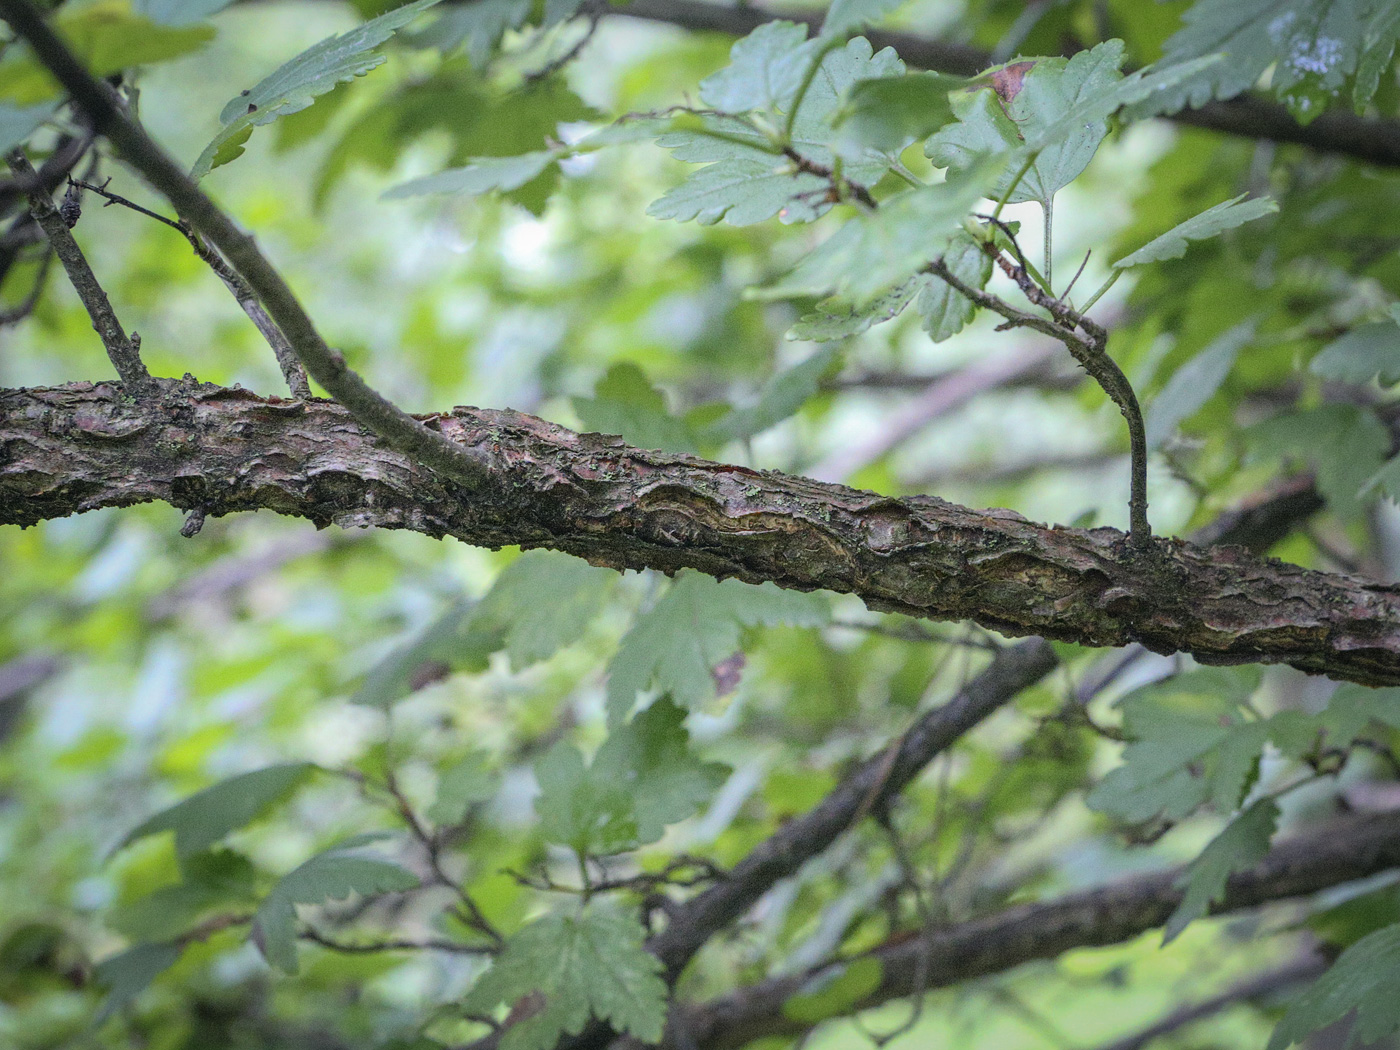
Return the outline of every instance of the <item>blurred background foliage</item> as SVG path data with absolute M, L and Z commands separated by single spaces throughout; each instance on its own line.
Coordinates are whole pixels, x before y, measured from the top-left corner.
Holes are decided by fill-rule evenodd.
M 545 841 L 534 805 L 537 760 L 563 740 L 591 754 L 606 736 L 606 670 L 624 634 L 676 584 L 645 574 L 610 575 L 558 652 L 516 652 L 478 603 L 519 556 L 406 533 L 324 531 L 265 513 L 215 521 L 184 540 L 175 509 L 145 505 L 0 533 L 0 1044 L 39 1047 L 412 1047 L 421 1036 L 452 1045 L 484 1031 L 455 1008 L 485 966 L 480 956 L 449 951 L 348 952 L 302 943 L 295 977 L 271 970 L 241 924 L 203 929 L 166 973 L 114 1003 L 97 967 L 121 951 L 250 907 L 276 878 L 346 836 L 382 830 L 410 868 L 424 864 L 405 835 L 401 803 L 443 817 L 443 863 L 507 935 L 570 899 L 539 881 L 577 882 L 570 853 Z M 825 351 L 830 361 L 796 411 L 742 440 L 705 439 L 698 451 L 727 461 L 826 477 L 893 494 L 924 492 L 1056 523 L 1126 525 L 1127 445 L 1117 411 L 1061 355 L 984 317 L 935 345 L 910 314 L 825 350 L 784 336 L 805 305 L 747 300 L 744 289 L 782 275 L 832 225 L 697 226 L 649 219 L 645 209 L 688 170 L 647 142 L 576 159 L 505 197 L 378 199 L 386 188 L 476 156 L 514 155 L 603 119 L 671 106 L 727 61 L 730 38 L 608 17 L 575 59 L 541 81 L 529 78 L 576 43 L 584 25 L 507 34 L 500 54 L 434 51 L 432 30 L 406 34 L 381 69 L 251 138 L 246 158 L 212 173 L 207 184 L 259 237 L 330 338 L 379 389 L 415 412 L 461 404 L 522 409 L 574 427 L 609 418 L 624 435 L 662 415 L 703 425 L 718 403 L 751 408 L 785 371 Z M 1056 204 L 1058 269 L 1069 274 L 1090 249 L 1085 288 L 1107 277 L 1107 262 L 1214 203 L 1244 192 L 1273 194 L 1282 210 L 1120 282 L 1101 304 L 1117 358 L 1149 404 L 1204 350 L 1234 355 L 1216 392 L 1205 389 L 1154 453 L 1151 498 L 1156 531 L 1183 535 L 1290 467 L 1313 467 L 1330 507 L 1273 552 L 1301 564 L 1395 578 L 1400 538 L 1383 486 L 1357 493 L 1390 455 L 1385 389 L 1308 370 L 1335 335 L 1381 312 L 1397 283 L 1400 189 L 1393 175 L 1310 152 L 1149 121 L 1115 133 Z M 1119 761 L 1122 745 L 1064 714 L 1103 654 L 1060 646 L 1064 667 L 970 735 L 907 792 L 892 817 L 898 840 L 868 821 L 703 953 L 682 988 L 694 998 L 877 944 L 929 906 L 951 920 L 1193 857 L 1223 822 L 1206 811 L 1142 848 L 1085 805 L 1085 792 Z M 986 664 L 988 637 L 974 627 L 921 625 L 832 596 L 778 626 L 738 623 L 742 658 L 715 673 L 688 725 L 696 755 L 732 768 L 691 819 L 593 873 L 629 877 L 691 854 L 725 868 Z M 1116 948 L 1083 950 L 931 997 L 901 1046 L 1093 1048 L 1295 953 L 1307 937 L 1302 906 L 1194 925 L 1164 949 L 1155 933 Z M 276 393 L 282 381 L 255 330 L 174 231 L 90 196 L 77 233 L 152 371 Z M 211 137 L 223 101 L 305 47 L 381 9 L 304 1 L 240 3 L 219 14 L 207 47 L 139 74 L 141 116 L 186 161 Z M 891 24 L 1012 54 L 1058 54 L 1067 42 L 1123 36 L 1133 65 L 1155 60 L 1187 4 L 915 0 Z M 232 775 L 287 761 L 326 769 L 209 855 L 233 890 L 200 903 L 159 896 L 182 882 L 169 835 L 118 846 L 149 815 Z M 2 334 L 0 384 L 12 387 L 104 378 L 109 368 L 71 289 L 57 279 L 28 321 Z M 302 910 L 317 929 L 343 942 L 465 937 L 443 886 Z M 1278 1013 L 1267 996 L 1219 1012 L 1173 1036 L 1181 1046 L 1258 1047 Z M 1289 795 L 1288 819 L 1324 812 L 1380 775 L 1381 760 L 1356 755 L 1338 776 Z M 1042 365 L 941 407 L 932 391 L 973 367 L 1043 354 Z M 1327 684 L 1271 669 L 1255 701 L 1266 712 L 1319 707 Z M 1118 696 L 1185 665 L 1149 655 L 1091 699 L 1089 719 L 1112 726 Z M 413 658 L 414 681 L 394 656 L 446 621 L 452 644 Z M 864 1032 L 843 1021 L 822 1027 L 808 1046 L 867 1046 Z M 112 190 L 162 211 L 133 175 L 107 161 Z M 897 1002 L 862 1018 L 876 1033 L 901 1023 L 910 1008 Z M 33 260 L 13 270 L 0 295 L 21 299 L 35 276 Z M 919 895 L 903 883 L 895 841 L 930 881 Z M 551 554 L 532 601 L 552 602 L 548 579 L 569 561 Z M 1372 107 L 1393 116 L 1398 95 L 1388 79 Z M 1038 229 L 1039 209 L 1022 204 L 1008 214 Z M 441 802 L 450 772 L 461 798 Z

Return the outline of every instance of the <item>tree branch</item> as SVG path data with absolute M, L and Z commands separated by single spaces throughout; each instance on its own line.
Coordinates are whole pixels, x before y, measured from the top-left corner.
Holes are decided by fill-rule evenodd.
M 1122 942 L 1161 926 L 1180 903 L 1183 891 L 1175 886 L 1184 869 L 1173 869 L 1046 901 L 1017 906 L 987 917 L 938 929 L 886 945 L 866 954 L 882 962 L 881 985 L 853 1008 L 852 1012 L 908 995 L 921 956 L 929 989 L 946 987 L 986 975 L 1005 972 L 1027 962 L 1054 957 L 1076 948 L 1104 946 Z M 1222 903 L 1212 908 L 1212 914 L 1227 913 L 1312 893 L 1400 866 L 1400 811 L 1341 821 L 1278 845 L 1259 865 L 1230 877 Z M 808 982 L 845 964 L 836 962 L 812 971 L 771 979 L 684 1011 L 689 1039 L 705 1050 L 731 1050 L 763 1036 L 800 1034 L 810 1026 L 785 1017 L 782 1005 Z
M 327 345 L 287 283 L 261 252 L 252 237 L 242 231 L 126 112 L 111 86 L 92 77 L 28 0 L 0 0 L 0 15 L 33 50 L 35 57 L 71 95 L 73 104 L 160 195 L 164 196 L 195 232 L 206 238 L 253 290 L 312 377 L 344 405 L 360 423 L 395 448 L 414 457 L 419 462 L 469 488 L 478 483 L 486 469 L 484 452 L 460 447 L 437 432 L 431 431 L 372 389 L 346 363 L 342 354 Z
M 470 495 L 373 439 L 341 406 L 323 401 L 295 402 L 189 381 L 162 380 L 163 397 L 134 405 L 109 384 L 0 391 L 0 524 L 27 524 L 92 509 L 158 500 L 216 515 L 264 508 L 326 524 L 404 528 L 484 546 L 551 547 L 615 568 L 695 569 L 720 577 L 857 594 L 872 608 L 936 620 L 970 619 L 1008 635 L 1036 635 L 1094 646 L 1120 646 L 1136 641 L 1159 653 L 1186 651 L 1205 663 L 1287 663 L 1306 671 L 1373 684 L 1400 684 L 1400 588 L 1260 559 L 1234 547 L 1201 548 L 1165 539 L 1145 553 L 1128 549 L 1120 531 L 1045 527 L 1005 510 L 976 511 L 930 497 L 893 498 L 802 478 L 632 448 L 613 437 L 581 435 L 521 413 L 463 408 L 423 418 L 447 439 L 498 463 Z
M 1321 152 L 1346 155 L 1363 162 L 1389 167 L 1400 166 L 1400 120 L 1359 117 L 1343 109 L 1328 110 L 1306 126 L 1300 125 L 1283 105 L 1254 95 L 1243 95 L 1163 117 L 1175 122 L 1248 139 L 1293 143 Z M 817 28 L 825 12 L 777 10 L 754 6 L 729 6 L 697 0 L 632 0 L 627 5 L 609 8 L 609 14 L 740 36 L 778 17 Z M 994 63 L 990 53 L 972 46 L 900 32 L 873 30 L 864 33 L 876 50 L 891 46 L 909 66 L 960 76 L 975 76 Z
M 150 394 L 154 389 L 154 382 L 139 355 L 139 337 L 128 337 L 107 297 L 65 221 L 22 150 L 16 149 L 7 156 L 8 165 L 28 197 L 31 214 L 48 239 L 59 258 L 127 392 L 134 396 Z

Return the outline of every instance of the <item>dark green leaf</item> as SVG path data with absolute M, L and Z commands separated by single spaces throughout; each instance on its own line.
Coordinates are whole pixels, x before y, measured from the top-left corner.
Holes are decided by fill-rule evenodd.
M 1400 924 L 1374 932 L 1358 941 L 1341 954 L 1328 972 L 1306 990 L 1292 997 L 1286 1013 L 1273 1032 L 1266 1050 L 1283 1050 L 1292 1044 L 1301 1042 L 1311 1033 L 1354 1014 L 1349 1040 L 1366 1045 L 1390 1035 L 1400 1027 L 1400 996 L 1395 995 L 1395 976 L 1400 970 Z
M 473 629 L 501 635 L 514 671 L 549 658 L 560 649 L 579 640 L 591 620 L 597 615 L 618 574 L 611 570 L 592 566 L 581 559 L 553 551 L 524 552 L 503 571 L 477 609 Z
M 1197 411 L 1214 395 L 1233 367 L 1239 351 L 1251 341 L 1258 323 L 1250 319 L 1223 334 L 1179 368 L 1147 407 L 1145 429 L 1149 448 L 1158 448 L 1175 430 L 1178 425 Z
M 524 1016 L 505 1030 L 500 1042 L 501 1050 L 550 1050 L 563 1034 L 578 1034 L 593 1016 L 610 1022 L 615 1031 L 628 1033 L 644 1043 L 654 1043 L 661 1038 L 665 1018 L 667 991 L 659 961 L 642 947 L 643 931 L 638 921 L 597 902 L 582 909 L 575 917 L 550 916 L 530 924 L 511 937 L 489 971 L 477 981 L 462 1004 L 466 1011 L 490 1013 L 503 1003 L 512 1006 L 528 996 L 540 1003 L 539 1009 Z
M 1310 363 L 1310 371 L 1323 377 L 1349 383 L 1366 384 L 1379 377 L 1381 384 L 1388 385 L 1400 382 L 1400 325 L 1393 320 L 1362 325 L 1331 342 Z
M 1185 254 L 1189 242 L 1208 239 L 1253 220 L 1278 211 L 1278 203 L 1271 198 L 1255 198 L 1245 202 L 1245 194 L 1216 205 L 1169 230 L 1136 251 L 1116 261 L 1113 265 L 1115 269 L 1124 269 L 1148 263 L 1178 258 Z
M 316 768 L 312 763 L 299 762 L 276 765 L 235 776 L 216 784 L 149 818 L 133 830 L 123 839 L 118 848 L 144 837 L 166 831 L 174 831 L 177 855 L 183 859 L 204 851 L 228 834 L 252 822 L 302 784 Z
M 94 1024 L 99 1025 L 133 1001 L 160 974 L 178 961 L 183 949 L 181 945 L 172 943 L 151 943 L 136 945 L 99 963 L 96 968 L 95 977 L 98 983 L 108 988 L 108 993 L 100 1006 L 94 1019 Z
M 1279 810 L 1272 798 L 1265 798 L 1247 808 L 1210 842 L 1177 882 L 1177 887 L 1185 890 L 1184 898 L 1165 925 L 1164 943 L 1172 940 L 1191 922 L 1207 913 L 1212 903 L 1222 900 L 1229 875 L 1257 864 L 1267 853 L 1277 825 Z
M 676 452 L 696 452 L 696 442 L 685 421 L 670 412 L 663 394 L 652 386 L 640 368 L 630 361 L 613 365 L 597 384 L 592 398 L 574 397 L 573 404 L 584 431 L 619 435 L 630 444 L 644 448 Z
M 490 755 L 482 751 L 473 751 L 456 762 L 440 775 L 436 799 L 425 813 L 429 819 L 439 826 L 447 827 L 456 826 L 464 820 L 471 805 L 491 799 L 500 787 L 500 776 L 489 767 Z

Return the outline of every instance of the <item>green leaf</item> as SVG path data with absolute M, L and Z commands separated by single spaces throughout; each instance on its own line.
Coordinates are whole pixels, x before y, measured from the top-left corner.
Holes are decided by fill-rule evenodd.
M 724 764 L 699 761 L 689 749 L 689 735 L 683 724 L 687 713 L 663 697 L 622 725 L 614 728 L 596 754 L 589 772 L 594 779 L 615 784 L 628 794 L 634 806 L 638 845 L 647 845 L 660 839 L 667 826 L 689 818 L 710 801 L 731 771 Z
M 592 775 L 579 748 L 561 739 L 535 763 L 535 773 L 541 790 L 534 803 L 541 822 L 541 831 L 546 840 L 565 844 L 581 856 L 606 856 L 634 849 L 639 843 L 636 813 L 632 797 L 618 785 Z
M 254 126 L 266 125 L 279 117 L 305 108 L 337 85 L 368 73 L 386 60 L 374 50 L 393 36 L 396 31 L 439 0 L 415 0 L 343 34 L 329 37 L 289 60 L 253 88 L 232 99 L 220 113 L 221 130 L 200 155 L 190 174 L 198 180 L 214 168 L 237 157 Z
M 1123 269 L 1148 263 L 1180 258 L 1186 253 L 1188 242 L 1208 239 L 1248 222 L 1278 211 L 1278 203 L 1271 198 L 1263 197 L 1245 201 L 1245 194 L 1219 204 L 1183 222 L 1136 251 L 1113 263 L 1114 269 Z
M 1375 720 L 1393 729 L 1400 729 L 1400 687 L 1376 688 L 1346 683 L 1339 686 L 1330 698 L 1326 707 L 1316 718 L 1320 727 L 1326 730 L 1328 746 L 1345 748 Z
M 1210 800 L 1223 812 L 1232 812 L 1242 800 L 1269 732 L 1265 723 L 1245 719 L 1243 705 L 1258 687 L 1261 677 L 1257 667 L 1243 668 L 1202 668 L 1133 691 L 1120 700 L 1124 732 L 1131 741 L 1123 752 L 1123 764 L 1106 775 L 1085 800 L 1090 807 L 1128 823 L 1139 824 L 1161 817 L 1179 821 Z
M 232 777 L 216 784 L 149 818 L 125 836 L 117 848 L 121 848 L 143 837 L 166 831 L 174 831 L 177 855 L 183 860 L 204 851 L 228 834 L 251 823 L 302 784 L 316 768 L 312 763 L 299 762 L 276 765 Z
M 557 552 L 540 550 L 524 552 L 503 571 L 477 609 L 472 628 L 484 632 L 499 632 L 514 671 L 547 659 L 562 648 L 578 641 L 605 601 L 618 575 L 614 570 L 592 566 L 580 558 Z
M 1180 423 L 1195 413 L 1213 396 L 1233 367 L 1239 351 L 1253 339 L 1258 321 L 1250 320 L 1236 326 L 1220 336 L 1179 368 L 1148 406 L 1145 425 L 1148 447 L 1155 450 L 1172 434 Z
M 535 921 L 512 936 L 488 972 L 477 981 L 462 1003 L 468 1012 L 491 1013 L 501 1004 L 514 1005 L 527 997 L 540 1006 L 504 1030 L 500 1043 L 501 1050 L 549 1050 L 563 1034 L 576 1035 L 593 1017 L 610 1022 L 615 1031 L 628 1033 L 645 1044 L 661 1039 L 666 1013 L 667 986 L 661 977 L 661 963 L 642 947 L 644 931 L 637 920 L 596 902 L 581 909 L 577 917 L 551 916 Z
M 1361 51 L 1357 64 L 1353 90 L 1353 104 L 1358 114 L 1362 113 L 1378 91 L 1382 75 L 1390 65 L 1397 41 L 1400 37 L 1400 6 L 1388 3 L 1377 3 L 1374 8 L 1360 42 Z
M 1362 494 L 1369 491 L 1389 449 L 1389 433 L 1373 412 L 1349 405 L 1330 404 L 1302 411 L 1281 414 L 1250 427 L 1245 432 L 1248 462 L 1257 462 L 1277 459 L 1298 460 L 1309 464 L 1316 470 L 1318 489 L 1334 511 L 1343 514 L 1353 513 L 1360 505 Z
M 631 362 L 623 362 L 612 366 L 595 387 L 593 398 L 576 397 L 571 400 L 585 432 L 619 435 L 631 445 L 664 451 L 695 453 L 695 439 L 684 419 L 672 414 L 662 393 L 652 386 L 641 369 Z
M 404 697 L 440 679 L 454 669 L 483 670 L 488 656 L 500 647 L 500 631 L 480 628 L 475 618 L 473 604 L 464 601 L 454 602 L 444 614 L 409 641 L 396 649 L 372 668 L 359 688 L 350 698 L 350 703 L 386 709 Z
M 426 812 L 427 817 L 439 827 L 451 827 L 461 824 L 471 805 L 492 799 L 499 789 L 501 780 L 498 773 L 488 767 L 492 757 L 485 751 L 472 751 L 455 763 L 440 775 L 436 798 Z
M 911 279 L 888 293 L 874 299 L 864 306 L 852 306 L 836 298 L 829 298 L 817 304 L 817 312 L 805 315 L 787 332 L 787 338 L 817 341 L 821 342 L 849 338 L 898 316 L 930 280 L 925 274 Z
M 730 65 L 700 82 L 699 95 L 705 104 L 724 113 L 739 114 L 755 110 L 785 110 L 791 102 L 819 46 L 818 41 L 807 41 L 807 27 L 788 21 L 776 20 L 765 23 L 731 47 Z
M 821 596 L 783 590 L 771 583 L 755 586 L 732 580 L 720 582 L 697 572 L 682 570 L 665 596 L 649 611 L 639 616 L 631 630 L 624 636 L 609 667 L 607 702 L 610 722 L 617 725 L 635 705 L 637 694 L 654 684 L 686 708 L 697 708 L 716 697 L 715 669 L 738 650 L 741 627 L 761 624 L 817 625 L 826 621 L 827 605 Z
M 658 138 L 657 143 L 685 162 L 708 164 L 653 203 L 647 212 L 654 217 L 713 224 L 723 219 L 733 225 L 747 225 L 777 216 L 786 223 L 811 221 L 831 209 L 830 179 L 809 171 L 784 154 L 775 132 L 761 130 L 750 120 L 731 114 L 689 120 Z M 831 124 L 846 91 L 863 79 L 900 74 L 905 69 L 891 48 L 874 55 L 868 41 L 858 37 L 824 55 L 794 118 L 790 148 L 805 161 L 829 170 L 835 165 L 838 136 Z M 705 85 L 716 78 L 701 83 L 702 96 L 719 110 L 732 114 L 768 108 L 775 113 L 789 104 L 815 51 L 805 46 L 797 78 L 789 82 L 786 64 L 768 79 L 742 85 L 725 79 L 708 98 Z M 842 152 L 842 177 L 861 185 L 873 185 L 890 167 L 891 155 L 858 146 Z M 789 26 L 788 36 L 805 31 L 788 23 L 766 23 L 749 40 L 773 26 Z M 761 53 L 771 57 L 781 33 L 774 30 Z
M 1333 341 L 1314 357 L 1309 367 L 1314 374 L 1346 383 L 1365 384 L 1379 377 L 1383 386 L 1400 382 L 1400 326 L 1393 320 L 1361 325 Z M 1400 313 L 1400 305 L 1391 309 Z
M 956 334 L 975 316 L 978 307 L 950 284 L 935 276 L 928 276 L 915 302 L 915 308 L 923 319 L 922 326 L 934 342 L 941 342 Z M 986 251 L 965 231 L 954 234 L 943 260 L 954 276 L 971 286 L 983 289 L 990 278 L 993 264 Z
M 966 85 L 966 80 L 937 73 L 921 72 L 901 76 L 876 78 L 859 81 L 850 88 L 832 120 L 844 148 L 867 147 L 879 150 L 899 151 L 911 143 L 926 138 L 954 120 L 950 92 Z
M 1318 115 L 1357 67 L 1365 46 L 1369 79 L 1387 60 L 1400 26 L 1386 16 L 1390 5 L 1358 0 L 1201 0 L 1185 11 L 1183 28 L 1167 41 L 1162 65 L 1169 66 L 1219 52 L 1228 60 L 1208 67 L 1178 86 L 1159 105 L 1158 112 L 1173 112 L 1187 105 L 1198 108 L 1213 99 L 1229 98 L 1251 88 L 1270 69 L 1270 88 L 1304 123 Z
M 905 192 L 887 200 L 876 213 L 862 213 L 846 223 L 801 262 L 775 286 L 749 292 L 752 298 L 773 299 L 834 294 L 858 309 L 887 294 L 935 256 L 945 253 L 962 227 L 962 221 L 985 194 L 1000 164 L 983 164 L 945 183 Z
M 41 103 L 31 106 L 20 107 L 0 102 L 0 153 L 7 153 L 27 140 L 42 124 L 53 116 L 58 106 L 52 103 Z
M 1175 885 L 1185 890 L 1182 901 L 1167 922 L 1164 931 L 1164 943 L 1170 942 L 1191 922 L 1207 913 L 1212 903 L 1222 900 L 1229 876 L 1256 864 L 1266 856 L 1276 827 L 1280 809 L 1272 798 L 1265 798 L 1248 807 L 1218 834 L 1188 867 Z
M 134 13 L 122 0 L 99 0 L 94 3 L 74 8 L 64 8 L 55 19 L 55 27 L 74 53 L 95 76 L 109 76 L 122 70 L 165 61 L 197 50 L 214 38 L 215 30 L 208 26 L 175 27 L 157 24 L 150 19 Z M 57 83 L 26 47 L 15 43 L 6 51 L 6 59 L 0 66 L 0 98 L 23 107 L 58 97 L 62 93 Z
M 1045 144 L 1007 199 L 1012 203 L 1036 200 L 1047 206 L 1057 191 L 1078 176 L 1087 166 L 1108 131 L 1104 119 L 1061 123 L 1085 101 L 1107 92 L 1123 78 L 1119 70 L 1124 60 L 1123 42 L 1112 39 L 1067 59 L 1041 58 L 1025 69 L 1023 62 L 1004 68 L 1005 79 L 970 93 L 954 94 L 952 105 L 958 121 L 943 128 L 926 144 L 925 153 L 935 165 L 963 170 L 989 159 L 1001 159 L 1002 172 L 993 194 L 999 199 L 1004 196 L 1023 165 L 1022 144 L 1054 129 L 1055 141 Z
M 744 408 L 733 409 L 700 430 L 701 443 L 722 443 L 735 440 L 747 440 L 795 414 L 818 390 L 821 382 L 840 358 L 840 346 L 830 346 L 817 351 L 803 361 L 771 377 L 762 387 L 754 404 Z
M 1374 932 L 1358 941 L 1341 954 L 1331 968 L 1309 988 L 1292 996 L 1286 1013 L 1275 1029 L 1266 1050 L 1283 1050 L 1292 1044 L 1301 1042 L 1312 1032 L 1352 1016 L 1348 1040 L 1366 1045 L 1374 1043 L 1400 1029 L 1400 996 L 1395 995 L 1395 975 L 1400 972 L 1400 923 Z
M 161 25 L 174 26 L 182 26 L 201 21 L 211 16 L 229 5 L 233 0 L 135 0 L 133 7 L 134 13 Z
M 470 3 L 452 4 L 439 15 L 431 25 L 410 35 L 409 42 L 414 46 L 436 48 L 445 56 L 463 46 L 471 65 L 477 69 L 483 67 L 498 47 L 505 31 L 519 27 L 529 15 L 532 7 L 531 0 L 474 0 Z
M 418 877 L 385 858 L 361 852 L 367 842 L 380 836 L 357 837 L 312 857 L 278 881 L 259 906 L 253 922 L 252 937 L 267 961 L 287 973 L 294 974 L 298 971 L 296 944 L 296 905 L 318 904 L 351 896 L 406 891 L 419 885 Z
M 448 170 L 402 183 L 384 192 L 380 199 L 388 200 L 433 194 L 476 195 L 492 191 L 510 191 L 519 188 L 538 176 L 559 159 L 554 151 L 536 151 L 515 156 L 477 158 L 466 166 Z
M 568 845 L 582 856 L 608 856 L 659 841 L 668 825 L 685 820 L 709 802 L 730 771 L 721 764 L 700 762 L 689 749 L 683 711 L 664 697 L 626 723 L 614 727 L 588 767 L 578 749 L 562 740 L 535 765 L 541 791 L 535 802 L 546 839 Z
M 198 920 L 216 909 L 252 902 L 255 898 L 256 872 L 248 859 L 229 849 L 195 854 L 181 861 L 182 883 L 162 887 L 145 896 L 119 907 L 107 920 L 110 926 L 132 939 L 149 942 L 174 940 L 189 930 Z
M 883 978 L 883 965 L 877 957 L 865 956 L 845 964 L 830 967 L 819 972 L 782 1004 L 782 1014 L 798 1024 L 810 1026 L 829 1018 L 848 1014 L 878 988 Z
M 183 946 L 177 943 L 150 943 L 136 945 L 96 965 L 95 978 L 98 983 L 108 988 L 108 993 L 99 1007 L 94 1019 L 94 1026 L 100 1025 L 113 1015 L 127 1006 L 161 973 L 175 964 L 182 954 Z
M 907 0 L 834 0 L 828 8 L 821 27 L 821 37 L 838 37 L 879 21 L 903 5 Z

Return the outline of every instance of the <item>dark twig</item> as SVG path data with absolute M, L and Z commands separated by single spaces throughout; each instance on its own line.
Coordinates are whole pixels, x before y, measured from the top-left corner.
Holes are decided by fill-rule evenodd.
M 391 939 L 363 942 L 346 942 L 331 937 L 311 927 L 300 930 L 299 937 L 333 951 L 349 954 L 369 954 L 387 951 L 439 951 L 448 953 L 472 955 L 492 955 L 495 948 L 440 939 L 413 940 L 409 939 Z
M 526 75 L 525 80 L 526 84 L 532 84 L 548 78 L 572 62 L 592 40 L 600 24 L 603 12 L 596 4 L 585 4 L 585 9 L 580 12 L 588 21 L 588 25 L 583 35 L 568 50 L 552 59 L 538 69 Z
M 223 282 L 272 349 L 293 397 L 308 398 L 312 396 L 305 369 L 286 338 L 269 316 L 246 281 L 201 237 L 186 222 L 173 220 L 108 190 L 110 179 L 100 185 L 81 180 L 70 180 L 71 184 L 106 198 L 104 207 L 117 204 L 149 217 L 177 231 L 187 240 L 197 257 L 206 263 Z
M 28 0 L 0 0 L 0 16 L 29 44 L 36 59 L 53 74 L 97 132 L 107 137 L 118 153 L 173 205 L 175 211 L 209 242 L 247 282 L 311 375 L 361 424 L 392 447 L 471 490 L 480 487 L 488 473 L 489 454 L 476 448 L 464 446 L 423 425 L 370 387 L 323 338 L 291 288 L 248 235 L 208 197 L 180 166 L 129 116 L 111 86 L 94 78 Z
M 134 334 L 128 338 L 108 299 L 66 223 L 22 150 L 16 149 L 6 157 L 10 168 L 27 193 L 31 213 L 48 238 L 86 309 L 111 361 L 128 393 L 134 395 L 151 393 L 156 384 L 139 356 L 139 341 Z
M 1293 986 L 1320 976 L 1326 969 L 1326 960 L 1316 954 L 1308 954 L 1276 969 L 1252 976 L 1216 996 L 1181 1007 L 1155 1023 L 1103 1046 L 1099 1050 L 1139 1050 L 1154 1040 L 1172 1034 L 1189 1025 L 1240 1003 L 1247 1003 L 1274 995 Z

